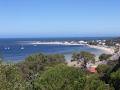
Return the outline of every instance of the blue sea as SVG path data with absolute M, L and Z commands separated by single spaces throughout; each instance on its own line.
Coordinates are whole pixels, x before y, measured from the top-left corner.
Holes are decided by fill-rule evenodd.
M 87 41 L 90 40 L 102 40 L 111 39 L 107 37 L 101 38 L 91 37 L 93 38 L 9 38 L 11 39 L 7 38 L 1 38 L 0 41 L 0 55 L 3 59 L 5 61 L 11 61 L 16 62 L 24 60 L 24 59 L 30 55 L 39 53 L 50 54 L 64 54 L 66 59 L 66 60 L 70 60 L 73 52 L 75 52 L 86 51 L 91 52 L 97 55 L 101 54 L 102 53 L 104 52 L 102 51 L 97 49 L 91 48 L 87 47 L 89 46 L 83 45 L 69 45 L 55 44 L 61 42 L 75 42 L 83 40 Z M 53 42 L 57 42 L 55 43 Z M 43 43 L 44 42 L 46 43 Z

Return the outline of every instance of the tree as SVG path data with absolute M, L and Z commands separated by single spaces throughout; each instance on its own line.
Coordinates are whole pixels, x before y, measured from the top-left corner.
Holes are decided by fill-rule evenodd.
M 64 63 L 65 61 L 64 56 L 59 54 L 51 55 L 46 55 L 39 53 L 41 54 L 38 54 L 32 55 L 26 58 L 25 61 L 22 62 L 17 64 L 16 66 L 18 67 L 20 72 L 21 72 L 22 77 L 24 78 L 27 83 L 28 87 L 27 85 L 28 90 L 30 90 L 34 89 L 34 83 L 33 85 L 34 81 L 35 77 L 36 79 L 37 73 L 41 73 L 45 71 L 47 68 L 51 66 L 51 67 L 59 63 Z
M 94 63 L 95 61 L 95 55 L 88 52 L 83 51 L 79 53 L 74 53 L 72 57 L 72 61 L 83 61 L 84 63 L 83 67 L 86 68 L 87 61 L 88 63 L 90 61 Z
M 98 73 L 101 75 L 103 75 L 109 70 L 109 66 L 104 64 L 100 64 L 102 65 L 98 65 L 97 69 L 96 67 Z
M 105 43 L 105 45 L 110 46 L 114 46 L 115 44 L 116 43 L 112 40 L 106 40 Z
M 115 90 L 120 90 L 120 69 L 119 69 L 115 72 L 111 73 L 110 78 L 111 78 L 110 83 L 110 84 L 114 86 Z
M 96 41 L 88 41 L 88 44 L 91 45 L 95 45 L 100 44 Z
M 92 75 L 87 76 L 85 87 L 83 90 L 112 90 L 112 88 L 108 85 L 105 84 L 105 81 L 104 83 L 101 79 L 100 81 L 99 75 L 95 74 L 90 74 Z
M 0 89 L 3 90 L 25 90 L 25 83 L 20 74 L 17 68 L 13 65 L 9 66 L 11 65 L 0 65 Z
M 108 85 L 106 85 L 101 79 L 100 81 L 99 75 L 95 74 L 84 74 L 86 73 L 81 70 L 76 68 L 65 66 L 67 65 L 61 64 L 56 66 L 52 68 L 51 68 L 43 73 L 43 74 L 38 75 L 38 76 L 35 81 L 35 90 L 112 90 L 112 88 Z
M 22 62 L 17 64 L 17 66 L 22 74 L 23 78 L 28 81 L 31 80 L 36 73 L 43 70 L 45 65 L 47 64 L 45 64 L 47 61 L 47 57 L 45 55 L 41 54 L 35 54 L 37 55 L 32 55 L 26 58 L 25 61 Z
M 109 54 L 101 54 L 99 57 L 100 61 L 107 60 L 113 55 Z
M 109 85 L 116 87 L 114 88 L 117 90 L 116 88 L 119 88 L 120 69 L 119 71 L 118 69 L 120 65 L 120 62 L 117 63 L 119 64 L 116 64 L 117 68 L 115 67 L 114 66 L 115 71 L 111 74 L 109 72 L 109 84 L 106 85 L 104 81 L 106 81 L 97 74 L 90 74 L 86 72 L 82 69 L 77 68 L 73 67 L 69 67 L 64 63 L 65 61 L 64 55 L 57 54 L 53 55 L 36 54 L 36 55 L 29 56 L 26 60 L 16 64 L 3 64 L 1 61 L 0 66 L 0 90 L 112 90 L 112 89 Z M 73 56 L 73 60 L 79 61 L 82 60 L 85 62 L 89 62 L 90 61 L 94 62 L 94 54 L 92 54 L 88 52 L 81 52 L 79 53 L 75 53 Z M 108 72 L 108 67 L 105 65 L 99 65 L 97 69 L 99 74 L 103 73 L 103 77 L 107 70 Z
M 69 67 L 63 64 L 61 64 L 56 66 L 52 68 L 51 68 L 43 73 L 43 74 L 37 77 L 35 81 L 35 86 L 36 88 L 34 89 L 39 90 L 82 90 L 84 87 L 85 81 L 85 77 L 83 71 L 80 70 L 75 68 Z
M 39 72 L 44 71 L 45 67 L 51 65 L 52 63 L 56 64 L 54 63 L 64 63 L 65 61 L 65 60 L 64 56 L 59 54 L 50 55 L 46 55 L 39 53 L 41 54 L 38 54 L 32 55 L 26 58 L 25 61 L 21 62 L 23 63 L 18 63 L 17 65 L 23 74 L 23 76 L 26 80 L 30 80 L 30 77 L 33 75 L 37 74 Z
M 80 56 L 79 53 L 73 53 L 72 58 L 71 62 L 72 61 L 76 61 L 80 60 Z
M 47 55 L 47 62 L 50 63 L 65 63 L 65 56 L 61 54 L 53 54 L 51 55 Z
M 118 61 L 111 61 L 113 62 L 109 61 L 111 62 L 107 65 L 109 65 L 109 69 L 107 71 L 103 76 L 101 79 L 107 83 L 108 84 L 109 84 L 114 87 L 115 90 L 120 90 L 120 59 L 119 57 Z
M 116 89 L 114 90 L 118 90 L 119 87 L 120 89 L 120 56 L 117 63 L 113 68 L 112 68 L 110 73 L 109 76 L 110 76 L 109 83 Z

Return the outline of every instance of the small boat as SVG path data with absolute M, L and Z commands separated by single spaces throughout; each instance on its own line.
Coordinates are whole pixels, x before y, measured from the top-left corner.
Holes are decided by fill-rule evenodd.
M 11 47 L 6 48 L 9 50 L 10 48 Z
M 7 50 L 7 48 L 3 48 L 6 50 Z
M 10 49 L 10 47 L 6 47 L 3 49 L 8 50 Z
M 22 50 L 25 48 L 22 46 L 21 49 Z
M 38 45 L 34 45 L 32 46 L 36 46 Z

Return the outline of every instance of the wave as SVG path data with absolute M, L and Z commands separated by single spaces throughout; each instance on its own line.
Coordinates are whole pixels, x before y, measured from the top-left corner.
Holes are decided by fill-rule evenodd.
M 87 42 L 83 41 L 46 41 L 48 42 L 44 41 L 20 41 L 19 44 L 23 44 L 21 45 L 25 44 L 30 45 L 87 45 Z

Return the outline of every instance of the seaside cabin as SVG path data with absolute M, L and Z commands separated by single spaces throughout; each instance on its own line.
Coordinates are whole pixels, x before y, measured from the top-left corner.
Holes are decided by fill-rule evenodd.
M 96 71 L 97 66 L 93 65 L 95 66 L 91 66 L 87 68 L 87 71 L 91 73 L 97 73 L 97 69 Z
M 120 46 L 120 44 L 118 43 L 114 44 L 117 46 Z

